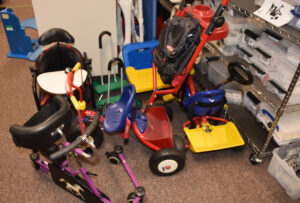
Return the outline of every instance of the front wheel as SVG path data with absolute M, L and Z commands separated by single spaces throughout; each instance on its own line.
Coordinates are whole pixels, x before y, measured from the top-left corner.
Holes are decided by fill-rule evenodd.
M 150 158 L 149 162 L 149 166 L 153 174 L 160 176 L 170 176 L 175 174 L 182 170 L 185 164 L 185 153 L 172 148 L 166 148 L 155 152 L 154 152 Z

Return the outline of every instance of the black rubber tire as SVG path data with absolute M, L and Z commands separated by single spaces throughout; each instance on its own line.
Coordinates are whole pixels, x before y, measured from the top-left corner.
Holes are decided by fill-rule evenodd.
M 94 131 L 91 136 L 92 136 L 94 140 L 94 144 L 96 148 L 100 148 L 100 147 L 102 144 L 104 140 L 104 134 L 102 130 L 101 130 L 99 126 L 94 130 Z
M 98 125 L 91 135 L 92 139 L 93 137 L 95 147 L 98 148 L 101 146 L 104 140 L 104 134 L 100 127 Z M 72 125 L 72 127 L 71 132 L 67 134 L 67 139 L 69 142 L 73 142 L 77 137 L 81 135 L 81 132 L 78 121 L 76 119 L 75 121 L 74 120 L 75 124 L 76 125 Z M 87 128 L 89 124 L 87 124 L 86 127 Z
M 132 203 L 137 196 L 135 192 L 132 192 L 128 194 L 127 199 L 127 203 Z
M 173 175 L 177 173 L 183 169 L 185 164 L 185 153 L 182 152 L 172 148 L 167 148 L 154 152 L 150 158 L 149 162 L 149 166 L 153 174 L 160 176 L 169 176 Z M 162 171 L 166 169 L 165 168 L 163 165 L 161 169 L 158 168 L 161 163 L 162 165 L 164 161 L 169 161 L 176 164 L 175 168 L 171 168 L 172 170 L 164 172 Z
M 123 153 L 123 147 L 118 145 L 114 147 L 114 152 L 118 154 Z
M 121 163 L 121 162 L 119 158 L 117 153 L 116 152 L 112 152 L 108 154 L 107 157 L 111 164 L 117 165 Z
M 173 140 L 173 148 L 179 151 L 184 152 L 186 151 L 184 139 L 180 136 L 176 135 L 174 135 Z
M 172 110 L 167 104 L 163 103 L 157 103 L 152 105 L 154 106 L 152 107 L 156 107 L 161 106 L 165 108 L 163 109 L 165 109 L 167 114 L 170 121 L 171 122 L 173 118 L 173 111 Z

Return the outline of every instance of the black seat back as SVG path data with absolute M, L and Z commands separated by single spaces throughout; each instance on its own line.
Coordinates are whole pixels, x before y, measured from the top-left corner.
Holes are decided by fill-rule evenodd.
M 52 28 L 48 30 L 41 35 L 38 41 L 41 46 L 50 44 L 54 42 L 75 43 L 73 42 L 75 41 L 72 35 L 65 30 L 61 28 Z
M 63 125 L 63 131 L 65 132 L 69 130 L 70 124 L 70 107 L 68 102 L 63 97 L 59 96 L 55 96 L 52 103 L 51 103 L 31 117 L 23 126 L 15 124 L 16 125 L 11 126 L 9 130 L 12 135 L 14 141 L 16 145 L 22 147 L 27 148 L 38 151 L 38 150 L 45 149 L 52 147 L 61 137 L 56 131 L 57 128 Z
M 57 44 L 43 51 L 36 61 L 36 67 L 38 71 L 39 75 L 41 73 L 55 71 L 64 70 L 68 67 L 73 68 L 74 65 L 78 62 L 80 62 L 84 67 L 84 60 L 82 54 L 75 48 L 69 45 L 59 44 Z

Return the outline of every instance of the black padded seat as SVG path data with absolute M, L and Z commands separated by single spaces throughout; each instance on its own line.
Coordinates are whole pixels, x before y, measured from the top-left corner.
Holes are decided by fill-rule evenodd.
M 41 35 L 38 41 L 39 44 L 43 46 L 43 45 L 47 45 L 54 42 L 75 43 L 73 42 L 75 41 L 72 35 L 65 30 L 61 28 L 52 28 L 48 30 Z
M 83 65 L 84 65 L 84 61 L 83 57 L 79 51 L 75 48 L 69 45 L 59 44 L 57 44 L 53 46 L 44 50 L 41 54 L 36 61 L 36 67 L 38 71 L 39 74 L 46 72 L 65 70 L 67 67 L 72 68 L 73 68 L 76 63 L 79 62 Z
M 9 130 L 12 135 L 14 141 L 16 145 L 22 147 L 38 151 L 52 147 L 61 137 L 58 133 L 50 134 L 63 124 L 64 126 L 63 131 L 65 132 L 69 130 L 70 124 L 70 107 L 68 102 L 61 96 L 55 96 L 52 103 L 49 104 L 42 109 L 30 118 L 23 126 L 15 124 L 11 126 Z

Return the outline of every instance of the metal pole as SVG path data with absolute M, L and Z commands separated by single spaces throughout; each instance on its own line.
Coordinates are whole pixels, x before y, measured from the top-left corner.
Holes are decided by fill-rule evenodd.
M 296 86 L 298 79 L 300 75 L 300 63 L 299 63 L 296 71 L 290 84 L 286 94 L 279 108 L 276 113 L 276 116 L 270 129 L 268 133 L 268 135 L 264 145 L 260 152 L 258 154 L 256 162 L 262 162 L 262 159 L 269 143 L 272 137 L 277 125 L 279 120 L 283 113 L 288 102 L 293 91 L 295 86 Z

